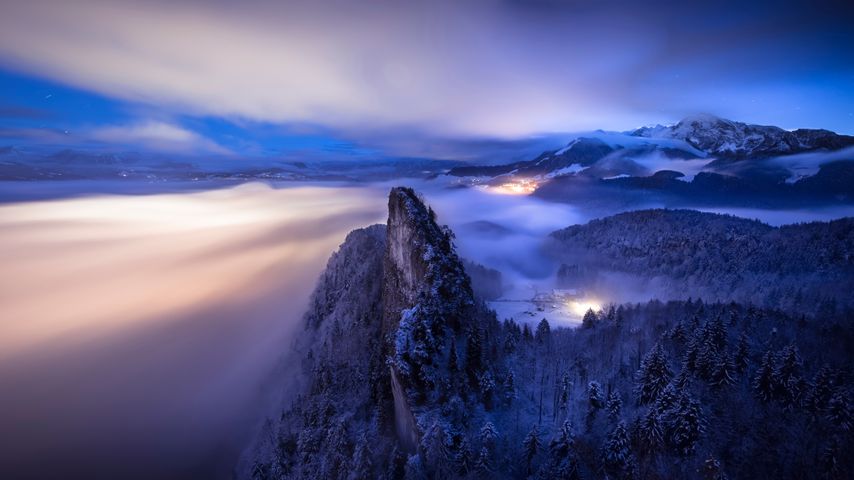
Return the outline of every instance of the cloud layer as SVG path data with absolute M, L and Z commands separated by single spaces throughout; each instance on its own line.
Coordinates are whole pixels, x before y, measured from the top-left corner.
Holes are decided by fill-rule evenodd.
M 4 2 L 0 28 L 0 64 L 137 104 L 151 105 L 174 113 L 276 123 L 319 125 L 362 134 L 392 130 L 444 136 L 519 137 L 536 133 L 598 128 L 626 128 L 654 121 L 667 121 L 700 110 L 787 126 L 817 126 L 819 117 L 838 129 L 854 129 L 842 102 L 853 99 L 850 54 L 840 46 L 853 35 L 844 26 L 851 13 L 843 4 L 808 10 L 796 0 L 774 9 L 760 2 L 745 8 L 729 1 L 702 7 L 662 1 L 639 5 L 611 1 L 529 2 L 478 0 L 467 2 L 293 2 L 253 1 L 249 2 L 53 0 Z

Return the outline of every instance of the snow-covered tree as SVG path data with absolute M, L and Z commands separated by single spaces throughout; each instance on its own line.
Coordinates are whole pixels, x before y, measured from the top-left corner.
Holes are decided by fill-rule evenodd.
M 754 376 L 753 387 L 754 395 L 761 401 L 767 403 L 772 401 L 776 398 L 774 374 L 774 356 L 770 350 L 763 355 L 759 368 Z
M 632 478 L 634 474 L 635 464 L 635 460 L 630 448 L 630 443 L 628 433 L 624 422 L 619 422 L 615 428 L 608 436 L 602 450 L 602 466 L 607 475 L 617 478 Z
M 491 371 L 488 368 L 480 377 L 479 383 L 480 395 L 486 410 L 491 410 L 493 405 L 493 398 L 496 387 L 494 378 Z
M 846 433 L 852 430 L 852 410 L 846 392 L 842 389 L 838 389 L 831 397 L 827 405 L 827 419 L 834 426 L 837 431 Z
M 664 428 L 662 421 L 661 414 L 655 409 L 649 409 L 647 413 L 640 418 L 636 425 L 635 432 L 635 438 L 638 451 L 645 455 L 655 455 L 660 451 L 664 444 Z
M 531 474 L 533 470 L 534 461 L 541 448 L 541 441 L 539 437 L 539 428 L 534 424 L 531 429 L 524 439 L 522 444 L 523 458 L 525 462 L 527 474 Z
M 505 405 L 509 406 L 517 397 L 515 381 L 514 375 L 511 369 L 507 374 L 503 385 L 504 395 L 504 399 Z
M 697 443 L 705 430 L 705 421 L 701 407 L 698 401 L 688 396 L 683 394 L 680 399 L 678 405 L 668 417 L 668 427 L 670 443 L 677 453 L 684 456 L 689 456 L 693 454 Z
M 622 401 L 619 397 L 616 390 L 614 390 L 608 395 L 606 403 L 606 409 L 608 412 L 608 418 L 613 421 L 619 419 L 621 415 Z
M 735 382 L 736 367 L 730 356 L 724 350 L 718 354 L 714 360 L 711 368 L 709 382 L 713 387 L 722 388 Z
M 588 430 L 590 429 L 598 411 L 604 407 L 604 394 L 601 385 L 595 381 L 588 382 L 588 408 L 586 420 Z
M 549 457 L 548 461 L 541 470 L 541 475 L 543 478 L 567 480 L 576 480 L 579 478 L 578 465 L 578 459 L 575 444 L 575 440 L 570 422 L 567 421 L 563 424 L 549 444 Z
M 638 396 L 639 403 L 645 405 L 654 402 L 670 381 L 673 374 L 668 364 L 669 362 L 661 344 L 659 343 L 644 357 L 637 375 L 636 393 Z
M 496 441 L 498 437 L 498 433 L 493 423 L 488 420 L 483 426 L 480 431 L 479 438 L 480 436 L 481 445 L 491 451 L 494 449 Z

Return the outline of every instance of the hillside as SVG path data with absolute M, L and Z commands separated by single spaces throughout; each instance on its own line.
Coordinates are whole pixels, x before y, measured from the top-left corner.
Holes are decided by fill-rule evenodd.
M 846 478 L 851 472 L 852 422 L 849 350 L 854 338 L 847 312 L 803 316 L 731 303 L 675 302 L 614 305 L 586 314 L 581 329 L 554 329 L 543 319 L 535 330 L 508 318 L 500 322 L 474 298 L 462 263 L 454 251 L 453 236 L 411 189 L 394 188 L 390 193 L 388 223 L 352 232 L 331 259 L 314 292 L 303 335 L 292 354 L 300 356 L 303 384 L 267 425 L 237 472 L 240 478 L 420 479 L 531 478 L 696 478 L 698 471 L 706 478 Z M 754 221 L 689 212 L 649 211 L 599 221 L 587 229 L 598 234 L 629 227 L 628 234 L 589 245 L 621 248 L 642 260 L 647 238 L 659 238 L 658 246 L 671 249 L 670 265 L 689 255 L 701 233 L 727 236 L 733 244 L 715 252 L 733 256 L 760 241 L 776 243 L 775 234 L 802 242 L 842 241 L 847 255 L 849 224 L 775 228 Z M 565 239 L 587 238 L 581 226 L 554 234 Z M 786 268 L 799 273 L 806 267 L 796 262 Z M 818 263 L 830 266 L 838 260 L 829 256 Z
M 649 280 L 654 279 L 660 294 L 671 298 L 702 297 L 715 299 L 745 301 L 773 307 L 795 308 L 799 312 L 828 302 L 851 306 L 850 286 L 854 284 L 854 219 L 848 218 L 834 221 L 791 225 L 775 228 L 757 221 L 722 215 L 686 210 L 642 210 L 617 215 L 552 232 L 550 250 L 565 265 L 583 267 L 584 271 L 619 272 Z

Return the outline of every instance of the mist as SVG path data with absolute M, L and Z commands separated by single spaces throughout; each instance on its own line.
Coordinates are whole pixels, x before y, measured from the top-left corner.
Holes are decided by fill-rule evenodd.
M 238 454 L 271 404 L 286 395 L 287 367 L 282 361 L 293 334 L 301 329 L 300 319 L 315 281 L 327 258 L 351 229 L 384 220 L 384 200 L 363 189 L 305 187 L 274 189 L 258 183 L 227 189 L 194 193 L 135 196 L 104 195 L 86 198 L 10 204 L 0 207 L 0 258 L 4 267 L 0 282 L 0 418 L 3 445 L 0 449 L 0 470 L 14 478 L 175 478 L 179 477 L 228 478 Z
M 165 478 L 228 478 L 239 455 L 266 417 L 274 417 L 286 400 L 297 370 L 287 356 L 311 293 L 327 259 L 352 229 L 385 222 L 388 188 L 400 181 L 357 185 L 247 184 L 202 191 L 158 192 L 139 186 L 134 195 L 88 194 L 80 184 L 55 184 L 52 188 L 68 188 L 66 199 L 56 191 L 16 200 L 13 193 L 0 208 L 0 260 L 4 266 L 0 281 L 0 387 L 1 473 L 20 478 L 62 477 Z M 439 222 L 451 226 L 460 256 L 501 271 L 506 297 L 528 299 L 537 290 L 554 289 L 559 262 L 545 249 L 549 232 L 614 212 L 589 211 L 571 204 L 546 202 L 528 195 L 512 195 L 488 188 L 461 188 L 447 178 L 405 181 L 422 194 L 437 214 Z M 660 296 L 664 286 L 611 272 L 601 272 L 585 290 L 599 303 L 637 301 Z M 760 219 L 774 225 L 811 220 L 826 220 L 850 214 L 850 209 L 796 211 L 730 210 L 726 213 Z

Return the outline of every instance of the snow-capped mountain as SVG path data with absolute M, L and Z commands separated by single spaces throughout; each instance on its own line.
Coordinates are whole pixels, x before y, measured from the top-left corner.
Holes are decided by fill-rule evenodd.
M 701 114 L 688 117 L 671 126 L 642 127 L 629 133 L 634 137 L 674 139 L 682 140 L 710 155 L 723 157 L 750 158 L 776 156 L 822 149 L 835 150 L 854 145 L 854 137 L 836 134 L 827 130 L 813 129 L 799 129 L 790 131 L 774 126 L 753 125 L 724 119 L 709 114 Z

